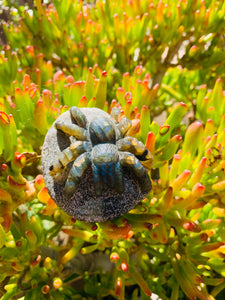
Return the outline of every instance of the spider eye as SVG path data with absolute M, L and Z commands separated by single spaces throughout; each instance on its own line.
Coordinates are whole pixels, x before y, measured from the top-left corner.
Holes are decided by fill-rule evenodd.
M 52 164 L 49 168 L 49 171 L 52 171 L 53 170 L 53 166 Z
M 105 118 L 100 118 L 91 122 L 90 127 L 89 125 L 90 138 L 93 145 L 96 145 L 102 143 L 111 143 L 115 144 L 116 140 L 116 137 L 115 130 L 112 124 Z

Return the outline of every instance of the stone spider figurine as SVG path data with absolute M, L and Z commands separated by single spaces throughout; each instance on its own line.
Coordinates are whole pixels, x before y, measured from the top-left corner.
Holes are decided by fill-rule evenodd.
M 126 135 L 131 125 L 131 121 L 124 117 L 119 123 L 120 112 L 117 107 L 112 110 L 111 116 L 99 109 L 95 108 L 83 108 L 71 107 L 69 111 L 61 115 L 56 121 L 47 134 L 43 145 L 42 156 L 43 173 L 48 191 L 57 204 L 63 208 L 67 213 L 80 220 L 91 222 L 100 222 L 117 217 L 125 213 L 131 209 L 146 196 L 151 189 L 151 183 L 146 169 L 151 169 L 152 155 L 142 143 L 135 138 Z

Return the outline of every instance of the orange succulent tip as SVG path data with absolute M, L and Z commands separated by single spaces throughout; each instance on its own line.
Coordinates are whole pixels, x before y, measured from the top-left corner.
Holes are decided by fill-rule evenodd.
M 216 146 L 217 149 L 220 150 L 222 149 L 222 144 L 219 142 Z M 224 130 L 225 130 L 225 129 L 224 128 Z
M 8 175 L 7 180 L 11 187 L 15 188 L 16 189 L 25 189 L 26 185 L 26 181 L 24 179 L 24 182 L 19 182 L 15 181 L 11 175 Z
M 143 83 L 141 79 L 137 79 L 136 82 L 137 84 L 142 85 Z
M 178 154 L 174 154 L 173 159 L 178 160 L 182 159 L 180 158 L 182 157 Z
M 50 289 L 49 285 L 46 285 L 42 286 L 41 290 L 42 294 L 48 294 L 50 290 Z
M 10 118 L 9 117 L 5 112 L 1 111 L 0 112 L 0 125 L 7 126 L 10 122 Z
M 85 83 L 85 81 L 80 81 L 82 80 L 78 81 L 77 81 L 72 84 L 71 87 L 76 86 L 83 87 Z
M 159 130 L 159 134 L 163 136 L 163 135 L 167 134 L 170 129 L 170 125 L 164 125 L 162 126 L 161 126 Z
M 11 48 L 10 45 L 4 45 L 4 51 L 6 52 L 10 51 Z
M 124 89 L 122 87 L 118 87 L 117 90 L 118 93 L 125 93 Z
M 54 207 L 54 209 L 58 207 L 57 206 L 53 199 L 50 197 L 48 200 L 47 205 L 53 209 Z
M 35 56 L 38 58 L 43 58 L 44 57 L 43 53 L 40 53 Z
M 144 223 L 144 227 L 148 229 L 148 230 L 152 230 L 153 226 L 153 224 L 151 223 Z
M 107 72 L 106 71 L 102 71 L 101 75 L 105 77 L 107 76 Z
M 53 77 L 53 82 L 56 83 L 56 82 L 61 80 L 64 79 L 65 79 L 65 75 L 63 71 L 60 70 L 56 72 Z
M 216 82 L 219 82 L 217 83 L 222 82 L 222 79 L 221 78 L 217 78 Z
M 118 253 L 114 252 L 112 253 L 111 253 L 110 257 L 110 261 L 113 263 L 117 263 L 115 262 L 119 261 L 119 257 Z
M 122 271 L 124 272 L 128 272 L 129 271 L 129 267 L 127 263 L 126 262 L 122 262 L 120 266 Z
M 183 225 L 184 228 L 189 231 L 198 233 L 199 231 L 200 233 L 201 229 L 198 225 L 191 221 L 187 221 L 189 222 L 185 222 Z
M 12 214 L 10 213 L 6 213 L 2 216 L 4 220 L 3 219 L 3 223 L 2 221 L 1 224 L 6 233 L 10 230 L 12 223 Z
M 30 53 L 32 55 L 34 55 L 34 46 L 27 46 L 26 49 L 26 51 Z
M 25 87 L 29 87 L 31 83 L 31 79 L 29 75 L 27 74 L 25 74 L 23 80 L 22 85 Z
M 141 118 L 141 114 L 139 113 L 138 112 L 135 116 L 136 119 L 140 119 Z
M 110 105 L 112 108 L 116 106 L 117 106 L 117 101 L 118 100 L 114 99 L 111 101 L 111 105 Z
M 76 223 L 77 220 L 76 219 L 72 217 L 71 220 L 71 221 L 73 224 Z
M 74 77 L 71 75 L 70 75 L 66 77 L 66 82 L 71 84 L 74 83 Z
M 109 226 L 110 229 L 114 230 L 118 229 L 118 225 L 114 223 L 110 223 Z
M 108 238 L 113 239 L 118 239 L 126 237 L 128 233 L 131 229 L 131 224 L 126 225 L 128 226 L 118 227 L 113 230 L 104 230 L 104 232 L 107 236 Z
M 50 197 L 47 190 L 46 186 L 44 186 L 40 191 L 38 194 L 38 200 L 43 203 L 46 204 L 47 204 Z
M 155 136 L 153 132 L 149 132 L 147 136 L 146 142 L 145 145 L 149 151 L 153 154 L 154 153 L 155 143 Z
M 213 124 L 214 123 L 212 119 L 208 119 L 206 123 Z
M 136 75 L 141 75 L 141 74 L 143 71 L 143 67 L 139 65 L 140 66 L 136 66 L 134 71 Z
M 130 76 L 129 72 L 127 72 L 123 74 L 123 77 L 129 77 Z
M 208 234 L 204 232 L 204 233 L 201 234 L 200 237 L 203 242 L 206 242 L 207 241 L 209 236 L 208 235 Z
M 26 157 L 22 154 L 16 154 L 15 152 L 15 159 L 19 164 L 20 167 L 23 167 L 25 165 L 26 161 Z
M 78 106 L 81 107 L 87 107 L 88 103 L 88 101 L 86 97 L 87 96 L 82 96 L 80 100 L 79 99 L 79 103 Z
M 206 89 L 208 87 L 206 86 L 208 85 L 204 84 L 200 86 L 200 89 Z
M 128 105 L 132 103 L 132 93 L 128 92 L 126 92 L 124 96 L 125 100 L 127 101 L 126 104 L 128 104 Z
M 29 91 L 29 95 L 31 98 L 35 98 L 34 97 L 39 90 L 38 91 L 37 87 L 30 87 Z
M 176 135 L 171 139 L 178 140 L 176 141 L 181 142 L 182 141 L 182 137 L 180 135 Z
M 209 113 L 215 110 L 215 107 L 213 106 L 211 106 L 207 108 L 207 112 Z
M 40 174 L 36 176 L 35 180 L 35 184 L 38 186 L 40 186 L 44 184 L 44 180 L 43 175 Z
M 181 189 L 182 187 L 186 182 L 191 173 L 191 171 L 189 170 L 185 170 L 173 181 L 172 185 L 173 189 L 173 191 L 177 191 Z
M 141 112 L 145 111 L 149 111 L 149 108 L 145 105 L 143 105 L 141 110 L 143 111 Z
M 131 239 L 134 235 L 136 233 L 132 230 L 131 230 L 127 233 L 128 234 L 124 236 L 124 239 L 129 240 L 127 239 Z
M 116 283 L 115 292 L 116 296 L 120 296 L 121 292 L 122 292 L 122 288 L 123 282 L 121 277 L 118 277 L 116 281 Z
M 203 157 L 200 162 L 200 164 L 205 164 L 207 160 L 207 158 L 205 157 Z
M 203 224 L 207 224 L 214 223 L 218 225 L 220 224 L 222 220 L 220 219 L 213 219 L 213 220 L 209 218 L 207 219 L 202 222 Z
M 225 180 L 221 181 L 220 181 L 212 185 L 212 190 L 215 191 L 224 191 L 225 189 Z
M 34 267 L 40 263 L 41 259 L 41 255 L 39 255 L 32 261 L 31 262 L 31 266 Z
M 94 224 L 91 228 L 92 231 L 96 231 L 98 229 L 98 225 L 96 224 Z
M 20 240 L 16 242 L 16 246 L 19 247 L 21 247 L 23 244 L 24 243 Z
M 12 268 L 17 271 L 23 271 L 24 269 L 24 267 L 17 262 L 15 261 L 14 260 L 11 264 Z
M 206 144 L 211 140 L 211 136 L 207 136 L 205 139 L 205 144 Z M 207 150 L 209 150 L 208 148 Z
M 219 248 L 224 246 L 225 244 L 225 242 L 213 242 L 215 243 L 207 244 L 202 245 L 201 250 L 201 252 L 207 252 L 211 251 L 216 250 Z
M 34 236 L 34 232 L 31 230 L 27 230 L 25 233 L 27 237 L 33 237 Z
M 191 52 L 194 52 L 199 48 L 195 45 L 193 45 L 190 49 Z
M 59 289 L 61 287 L 62 287 L 63 282 L 62 282 L 61 278 L 58 277 L 53 280 L 53 284 L 54 288 Z
M 129 223 L 128 219 L 124 218 L 123 217 L 122 223 L 124 226 L 128 226 L 129 224 Z
M 204 185 L 203 185 L 200 183 L 196 183 L 193 188 L 192 191 L 193 196 L 195 196 L 199 197 L 204 193 L 205 189 Z
M 134 111 L 136 115 L 139 111 L 138 112 L 138 107 L 136 105 L 133 110 L 134 110 Z

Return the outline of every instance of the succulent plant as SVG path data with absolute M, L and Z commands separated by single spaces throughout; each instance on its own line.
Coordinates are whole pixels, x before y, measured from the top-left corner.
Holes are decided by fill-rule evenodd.
M 89 4 L 79 1 L 55 1 L 43 5 L 37 0 L 34 7 L 19 6 L 12 1 L 4 1 L 11 9 L 12 21 L 2 24 L 8 41 L 0 53 L 0 277 L 0 299 L 149 299 L 152 292 L 162 299 L 223 299 L 225 294 L 225 267 L 224 263 L 225 247 L 225 110 L 223 33 L 225 8 L 223 1 L 122 1 L 120 5 L 115 1 L 99 1 Z M 130 211 L 112 220 L 98 223 L 85 222 L 75 219 L 59 208 L 49 195 L 43 178 L 40 159 L 42 147 L 46 133 L 60 115 L 67 112 L 73 106 L 91 108 L 95 107 L 109 113 L 116 107 L 121 112 L 121 119 L 126 118 L 132 120 L 128 135 L 141 141 L 153 156 L 152 169 L 148 174 L 153 188 L 146 197 Z

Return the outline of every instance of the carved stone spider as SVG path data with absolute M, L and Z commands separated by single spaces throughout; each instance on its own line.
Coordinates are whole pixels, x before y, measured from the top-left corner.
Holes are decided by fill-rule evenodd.
M 42 168 L 46 186 L 50 195 L 59 206 L 70 215 L 77 219 L 87 222 L 101 222 L 121 216 L 133 208 L 148 194 L 151 189 L 151 182 L 148 175 L 147 170 L 151 168 L 152 157 L 151 154 L 142 143 L 135 138 L 129 136 L 127 133 L 132 123 L 126 117 L 119 122 L 120 114 L 120 110 L 115 107 L 112 111 L 111 116 L 102 110 L 95 108 L 80 108 L 72 107 L 70 110 L 62 114 L 54 123 L 46 135 L 42 150 Z
M 110 118 L 102 117 L 94 119 L 89 124 L 85 115 L 78 107 L 70 107 L 70 114 L 73 124 L 68 124 L 61 121 L 56 122 L 55 126 L 57 130 L 61 131 L 67 135 L 75 137 L 76 141 L 60 153 L 56 162 L 50 166 L 50 175 L 54 177 L 61 173 L 70 162 L 74 161 L 65 184 L 64 192 L 67 198 L 70 198 L 76 191 L 78 185 L 86 169 L 91 165 L 93 173 L 94 187 L 96 196 L 101 196 L 103 185 L 107 185 L 120 194 L 124 192 L 124 185 L 123 180 L 122 167 L 127 167 L 135 174 L 139 183 L 142 192 L 149 192 L 151 188 L 151 183 L 147 172 L 140 161 L 142 161 L 150 167 L 152 158 L 151 154 L 143 144 L 135 138 L 130 136 L 124 137 L 126 133 L 131 126 L 131 121 L 124 117 L 122 121 L 116 124 L 118 117 L 117 107 L 113 109 L 112 116 L 114 116 L 114 121 Z

